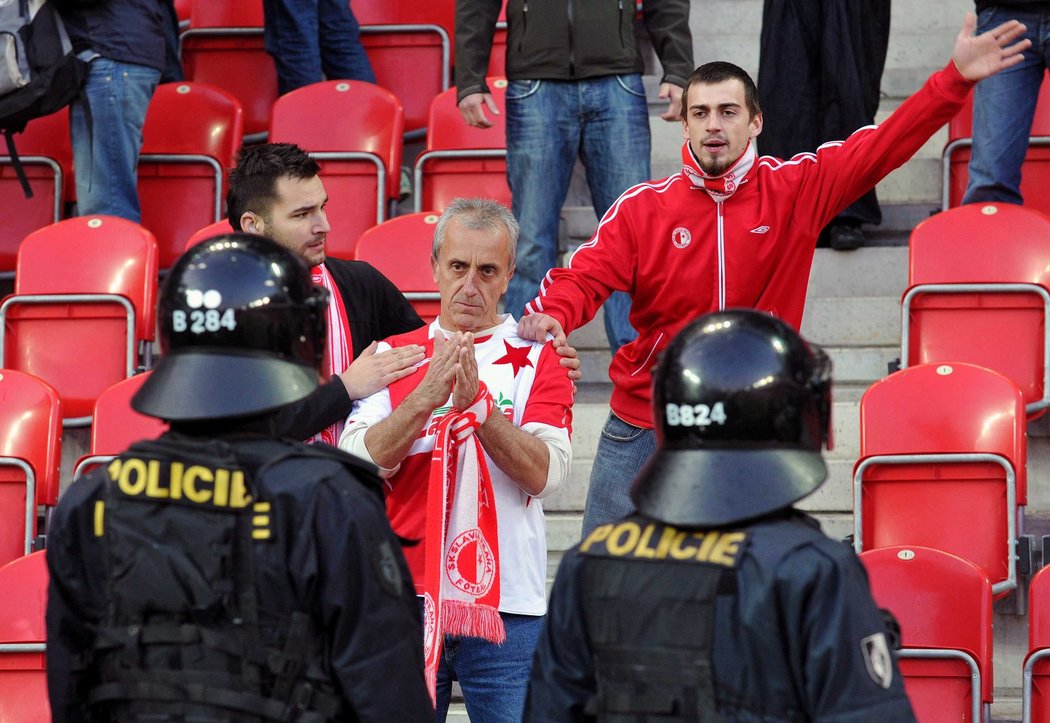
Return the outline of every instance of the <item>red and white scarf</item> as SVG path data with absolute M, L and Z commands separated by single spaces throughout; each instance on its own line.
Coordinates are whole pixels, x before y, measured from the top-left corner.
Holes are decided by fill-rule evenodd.
M 498 609 L 500 598 L 500 572 L 497 515 L 491 478 L 480 441 L 475 433 L 493 411 L 494 403 L 484 383 L 480 381 L 477 396 L 466 410 L 449 412 L 440 422 L 431 461 L 426 514 L 424 580 L 424 643 L 426 679 L 431 695 L 435 699 L 437 671 L 444 635 L 478 637 L 498 643 L 505 642 L 506 634 Z
M 325 376 L 340 375 L 349 367 L 352 361 L 352 345 L 351 334 L 343 299 L 328 270 L 323 263 L 311 269 L 313 283 L 323 286 L 329 293 L 329 301 L 326 314 L 327 328 L 327 342 L 321 370 Z M 323 442 L 336 447 L 346 420 L 341 420 L 313 436 L 308 442 Z
M 684 145 L 682 154 L 683 158 L 683 172 L 695 188 L 702 188 L 716 201 L 721 201 L 733 194 L 752 167 L 756 159 L 756 151 L 753 143 L 749 141 L 742 155 L 724 172 L 716 177 L 708 174 L 700 167 L 700 163 L 688 140 Z

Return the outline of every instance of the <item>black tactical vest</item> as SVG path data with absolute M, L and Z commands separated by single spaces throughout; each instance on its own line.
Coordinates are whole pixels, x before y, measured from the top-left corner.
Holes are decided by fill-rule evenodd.
M 95 534 L 105 539 L 108 604 L 93 653 L 101 682 L 89 693 L 92 712 L 103 720 L 136 721 L 294 721 L 309 723 L 345 719 L 330 679 L 315 661 L 323 660 L 322 640 L 305 611 L 292 613 L 281 648 L 265 648 L 260 633 L 256 602 L 253 545 L 268 537 L 269 502 L 256 498 L 252 479 L 261 464 L 303 453 L 303 446 L 261 440 L 233 445 L 219 442 L 184 445 L 163 441 L 139 443 L 107 465 L 108 481 L 104 497 L 95 509 Z
M 722 723 L 726 720 L 716 712 L 712 665 L 716 595 L 732 593 L 735 583 L 734 569 L 748 540 L 746 531 L 685 531 L 637 515 L 596 529 L 579 548 L 582 555 L 584 610 L 595 660 L 597 696 L 589 710 L 601 723 L 638 723 L 654 721 L 673 723 Z

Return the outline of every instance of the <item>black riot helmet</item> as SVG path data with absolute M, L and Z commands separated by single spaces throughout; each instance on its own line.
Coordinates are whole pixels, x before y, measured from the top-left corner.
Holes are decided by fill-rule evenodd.
M 159 302 L 159 336 L 162 355 L 149 379 L 132 399 L 133 408 L 146 415 L 177 422 L 258 415 L 302 399 L 318 386 L 318 371 L 326 338 L 325 315 L 328 291 L 312 283 L 311 274 L 300 259 L 271 240 L 258 236 L 237 233 L 215 237 L 192 247 L 174 264 L 162 289 Z
M 631 496 L 639 511 L 660 521 L 683 526 L 716 527 L 753 518 L 787 507 L 816 490 L 828 476 L 820 448 L 829 438 L 830 410 L 830 360 L 819 348 L 804 341 L 788 324 L 767 314 L 741 309 L 703 315 L 685 327 L 664 351 L 653 380 L 653 405 L 657 450 L 632 484 Z

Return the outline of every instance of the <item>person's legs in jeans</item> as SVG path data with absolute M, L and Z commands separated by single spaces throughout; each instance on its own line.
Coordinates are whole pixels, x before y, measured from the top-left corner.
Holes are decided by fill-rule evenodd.
M 263 0 L 264 18 L 264 43 L 266 50 L 274 60 L 278 81 L 278 92 L 282 95 L 300 87 L 323 80 L 318 24 L 319 0 Z
M 559 218 L 579 149 L 579 124 L 576 109 L 576 84 L 571 82 L 515 80 L 509 82 L 506 95 L 507 177 L 512 193 L 512 210 L 520 225 L 521 231 L 517 249 L 516 268 L 505 297 L 505 311 L 520 319 L 526 304 L 537 296 L 541 280 L 550 269 L 558 265 L 557 252 Z
M 443 656 L 438 678 L 438 702 L 436 720 L 441 723 L 446 719 L 452 679 L 457 679 L 462 690 L 468 714 L 472 723 L 518 723 L 522 717 L 534 651 L 543 626 L 544 617 L 501 613 L 507 637 L 502 646 L 479 638 L 461 637 L 446 637 Z M 442 701 L 443 686 L 446 693 Z
M 647 103 L 641 76 L 632 74 L 599 78 L 580 82 L 583 109 L 582 158 L 595 212 L 600 220 L 621 194 L 633 185 L 650 179 L 651 142 Z M 625 292 L 615 292 L 604 305 L 604 321 L 610 348 L 613 353 L 621 346 L 635 339 L 638 333 L 629 324 L 630 298 Z
M 90 108 L 90 126 L 80 100 L 73 103 L 70 112 L 70 132 L 76 172 L 77 215 L 106 214 L 120 217 L 138 223 L 141 219 L 137 182 L 137 164 L 142 142 L 142 130 L 148 105 L 159 80 L 160 71 L 146 66 L 119 62 L 100 57 L 91 62 L 84 88 L 84 96 Z
M 961 203 L 988 202 L 1022 203 L 1020 188 L 1022 164 L 1027 151 L 1032 119 L 1040 87 L 1046 68 L 1046 45 L 1040 43 L 1040 24 L 1045 23 L 1045 13 L 1022 12 L 1012 8 L 999 9 L 992 7 L 979 13 L 977 32 L 982 33 L 1012 18 L 1020 19 L 1028 28 L 1022 37 L 1031 39 L 1034 47 L 1024 53 L 1024 61 L 978 83 L 975 89 L 971 157 L 968 170 L 968 185 Z
M 597 526 L 620 519 L 634 510 L 634 505 L 629 496 L 629 485 L 656 448 L 656 442 L 653 430 L 635 427 L 611 413 L 602 431 L 596 455 L 592 467 L 584 513 L 581 539 L 585 539 Z
M 376 83 L 376 79 L 369 60 L 360 41 L 360 27 L 347 0 L 319 0 L 320 57 L 324 74 L 328 80 L 347 79 Z

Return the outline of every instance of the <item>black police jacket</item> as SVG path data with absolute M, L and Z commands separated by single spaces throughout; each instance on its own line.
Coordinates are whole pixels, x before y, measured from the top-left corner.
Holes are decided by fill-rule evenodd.
M 112 716 L 88 705 L 88 701 L 116 685 L 106 648 L 115 630 L 105 622 L 114 620 L 114 573 L 106 560 L 128 555 L 127 545 L 163 545 L 172 562 L 170 575 L 147 575 L 152 581 L 168 579 L 180 589 L 143 591 L 139 597 L 154 610 L 187 591 L 179 565 L 179 545 L 194 545 L 176 525 L 196 505 L 210 513 L 237 506 L 249 509 L 253 598 L 264 651 L 287 650 L 291 620 L 306 618 L 313 635 L 308 649 L 322 652 L 311 660 L 338 701 L 335 719 L 353 721 L 431 721 L 434 714 L 423 676 L 422 632 L 418 605 L 398 541 L 387 523 L 379 482 L 368 465 L 329 447 L 309 448 L 298 443 L 243 436 L 211 441 L 170 432 L 155 442 L 138 443 L 111 463 L 76 481 L 62 498 L 54 517 L 47 549 L 50 583 L 47 616 L 47 677 L 53 717 L 56 722 L 110 720 Z M 111 534 L 118 528 L 116 514 L 105 506 L 140 507 L 149 522 L 139 537 Z M 249 474 L 218 472 L 215 459 L 250 460 Z M 165 666 L 154 661 L 145 667 L 154 671 Z M 165 513 L 174 504 L 179 504 L 179 515 Z M 150 635 L 165 632 L 156 625 Z
M 655 682 L 665 690 L 657 696 L 637 685 L 628 701 L 599 701 L 592 637 L 606 634 L 620 616 L 620 627 L 642 638 L 624 641 L 616 662 L 628 664 L 630 655 L 660 661 L 660 650 L 653 651 L 652 640 L 673 640 L 676 654 L 691 636 L 704 643 L 705 615 L 714 614 L 710 657 L 717 718 L 668 715 L 660 720 L 718 720 L 754 723 L 793 722 L 858 723 L 882 720 L 903 723 L 915 720 L 885 634 L 883 619 L 872 601 L 866 574 L 850 548 L 823 535 L 815 521 L 797 512 L 730 530 L 679 530 L 638 516 L 600 527 L 562 560 L 552 592 L 545 628 L 534 660 L 524 718 L 529 723 L 621 719 L 597 716 L 596 710 L 635 704 L 645 697 L 664 706 L 682 667 L 667 666 Z M 592 610 L 585 601 L 599 599 L 588 586 L 609 587 L 609 578 L 654 579 L 670 567 L 681 586 L 694 589 L 713 569 L 720 578 L 712 587 L 713 606 L 692 603 L 668 605 L 664 585 L 651 584 L 648 599 L 605 597 L 609 607 L 631 606 L 629 610 Z M 591 579 L 596 562 L 604 581 Z

